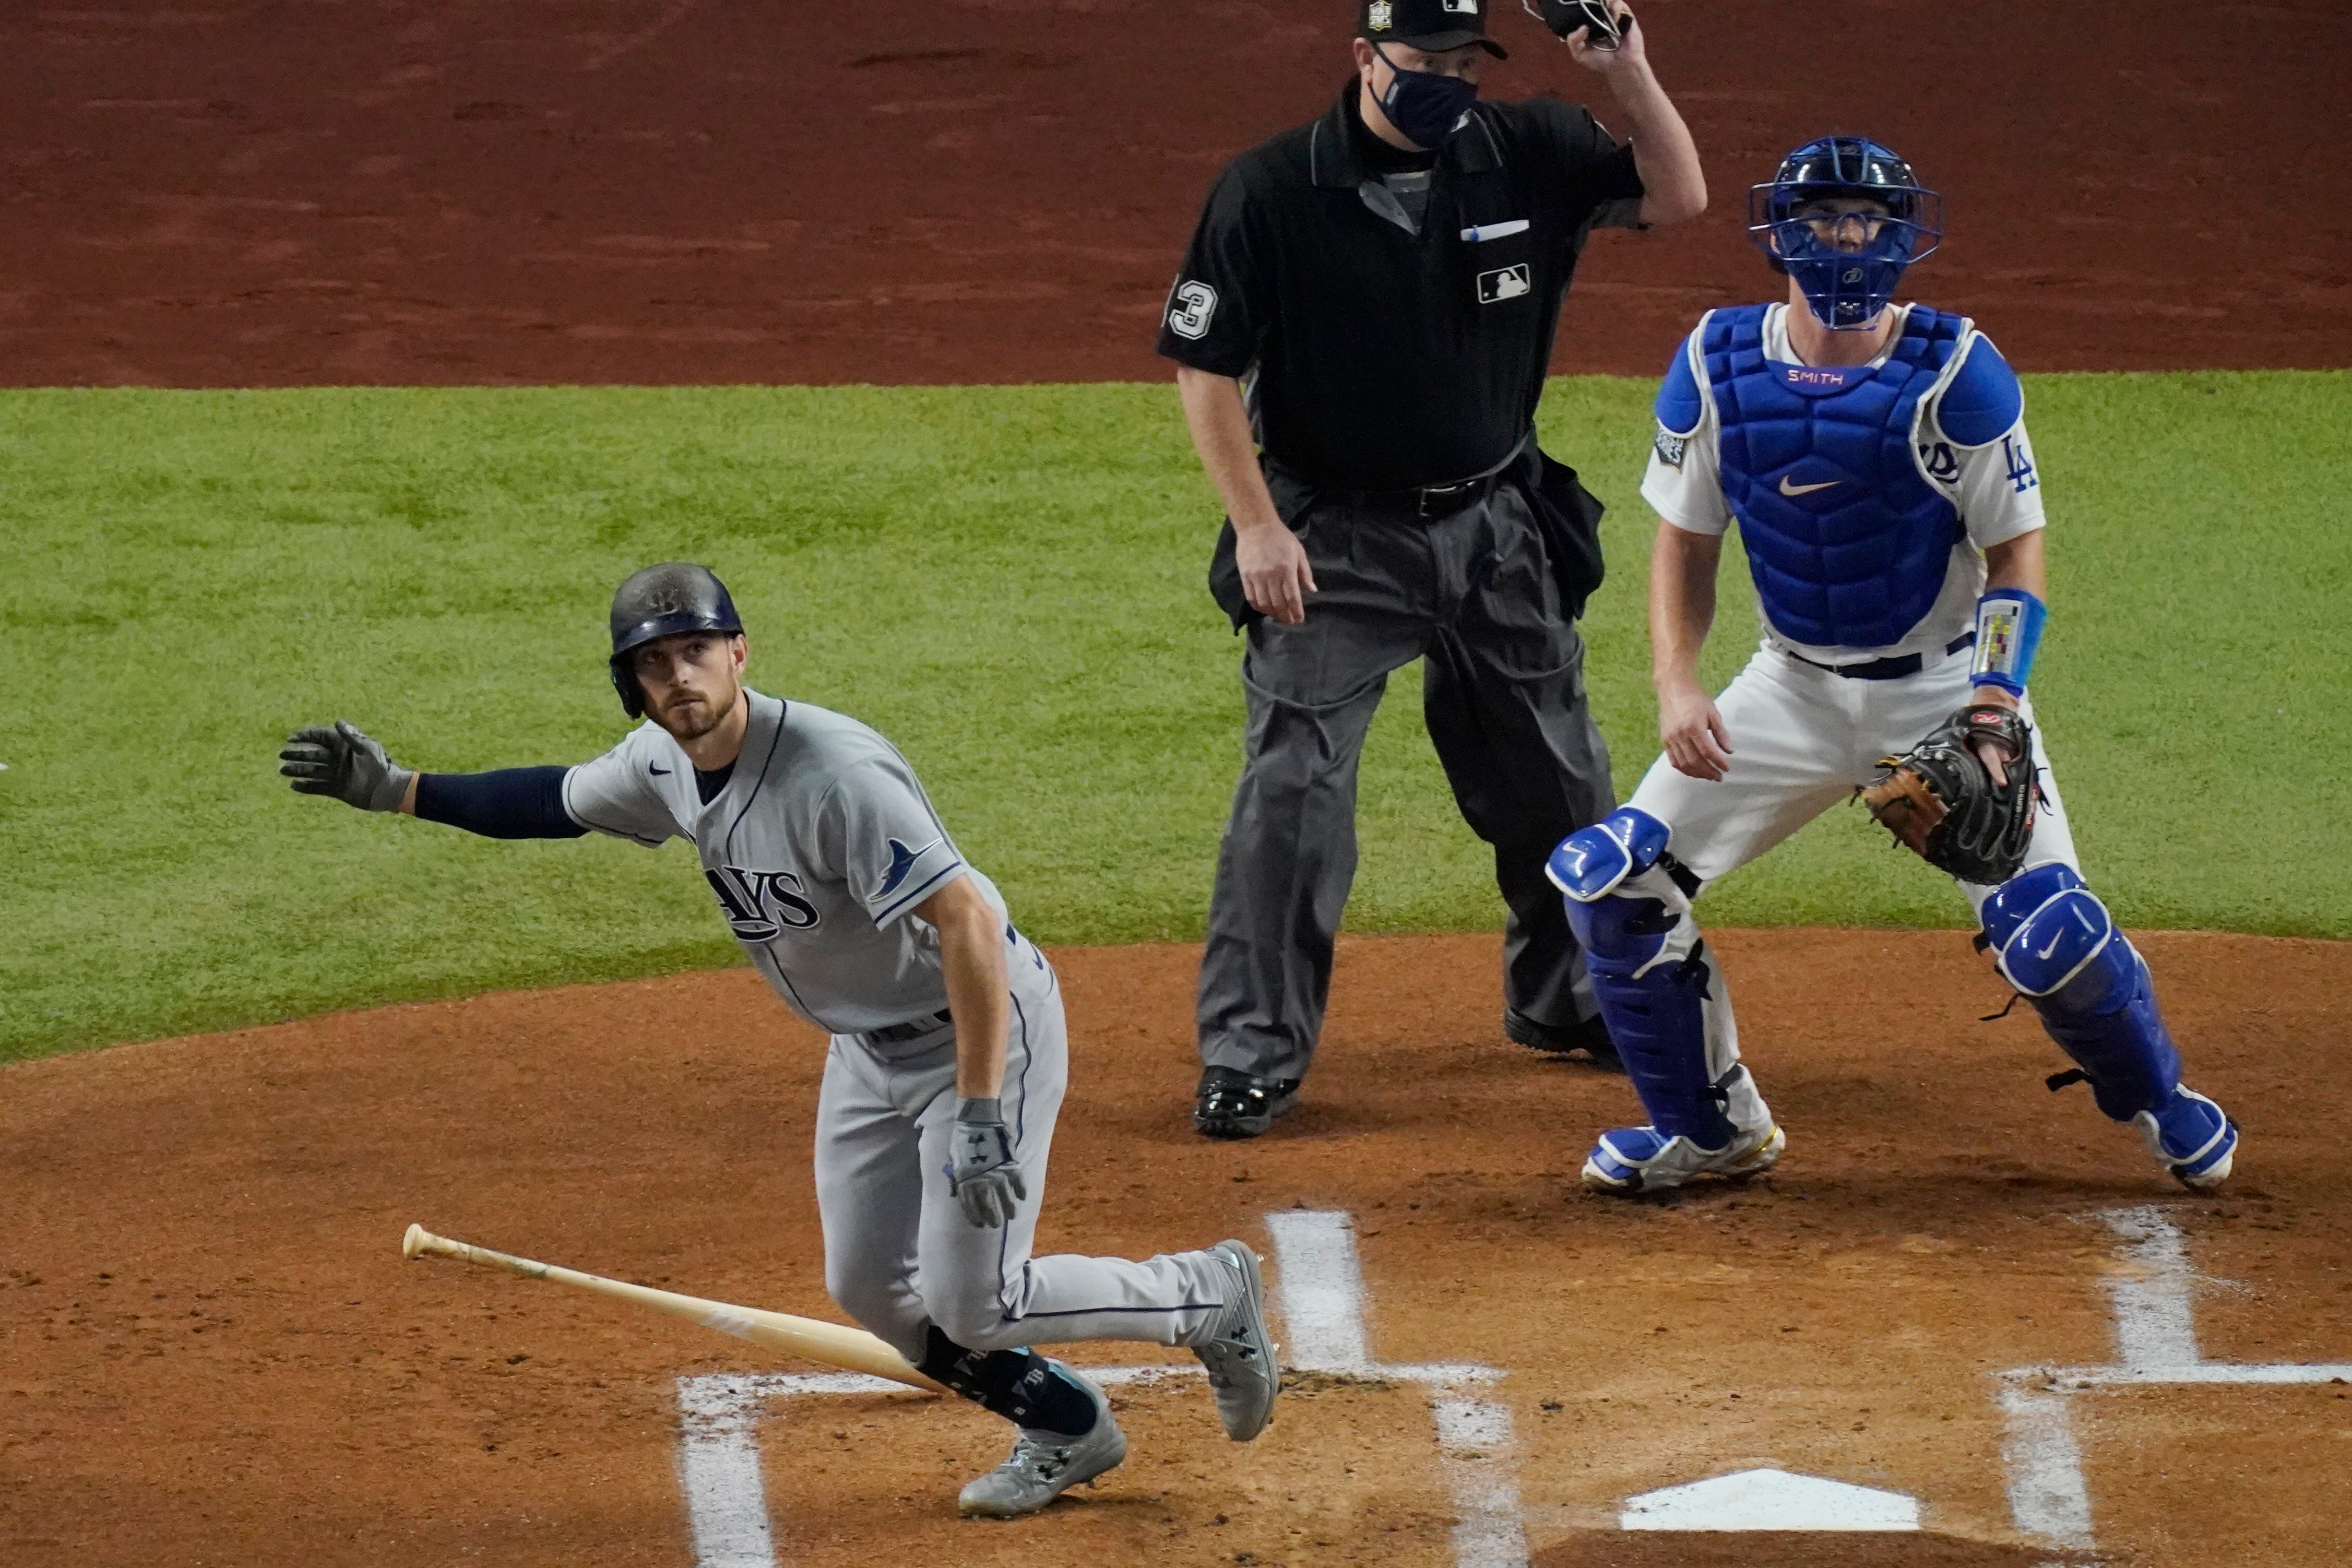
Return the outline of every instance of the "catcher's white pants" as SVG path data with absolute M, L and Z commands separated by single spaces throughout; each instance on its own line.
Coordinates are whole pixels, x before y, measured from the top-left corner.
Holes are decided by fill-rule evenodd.
M 986 1352 L 1039 1343 L 1111 1340 L 1189 1344 L 1214 1325 L 1233 1288 L 1231 1272 L 1203 1252 L 1160 1256 L 1143 1261 L 1071 1255 L 1031 1258 L 1034 1227 L 1044 1198 L 1051 1140 L 1068 1078 L 1066 1030 L 1058 984 L 1046 969 L 1041 983 L 1017 984 L 1002 1103 L 1027 1192 L 1012 1221 L 995 1229 L 972 1226 L 950 1190 L 950 1135 L 956 1103 L 954 1037 L 916 1043 L 904 1058 L 889 1058 L 846 1036 L 832 1039 L 819 1100 L 814 1168 L 829 1293 L 849 1315 L 913 1362 L 922 1357 L 927 1322 L 966 1349 Z
M 1629 803 L 1670 826 L 1670 853 L 1703 881 L 1711 882 L 1759 857 L 1819 815 L 1884 775 L 1878 759 L 1904 752 L 1969 700 L 1969 658 L 1963 650 L 1915 675 L 1884 681 L 1843 678 L 1767 647 L 1760 649 L 1716 700 L 1734 748 L 1725 778 L 1717 782 L 1689 777 L 1660 754 Z M 2061 862 L 2080 872 L 2074 847 L 2038 725 L 2033 726 L 2034 762 L 2042 794 L 2024 865 Z M 1974 910 L 1991 889 L 1960 881 Z

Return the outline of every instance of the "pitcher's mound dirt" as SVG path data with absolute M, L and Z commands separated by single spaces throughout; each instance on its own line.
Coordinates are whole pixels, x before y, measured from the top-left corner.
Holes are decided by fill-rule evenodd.
M 2078 1089 L 2053 1096 L 2040 1079 L 2061 1062 L 2025 1009 L 1983 1025 L 2004 992 L 1954 932 L 1721 932 L 1748 1055 L 1790 1133 L 1788 1159 L 1769 1180 L 1637 1204 L 1583 1195 L 1574 1175 L 1593 1131 L 1633 1115 L 1624 1080 L 1503 1042 L 1492 938 L 1366 939 L 1344 943 L 1330 1030 L 1300 1110 L 1261 1141 L 1217 1145 L 1190 1131 L 1192 948 L 1062 952 L 1076 1074 L 1056 1147 L 1041 1245 L 1137 1255 L 1264 1232 L 1264 1214 L 1301 1205 L 1353 1215 L 1376 1357 L 1497 1366 L 1529 1547 L 1542 1564 L 2030 1564 L 2004 1497 L 1993 1372 L 2113 1359 L 2108 1208 L 2160 1205 L 2208 1281 L 2195 1306 L 2205 1356 L 2247 1362 L 2352 1360 L 2351 945 L 2156 933 L 2144 940 L 2191 1072 L 2245 1127 L 2240 1177 L 2218 1198 L 2183 1194 Z M 669 1564 L 695 1560 L 677 1468 L 680 1374 L 775 1368 L 747 1346 L 622 1304 L 449 1261 L 401 1261 L 404 1226 L 721 1299 L 827 1317 L 808 1165 L 819 1047 L 744 970 L 353 1014 L 0 1069 L 0 1562 L 50 1565 Z M 1004 1529 L 958 1522 L 954 1489 L 1003 1454 L 1003 1426 L 971 1407 L 903 1395 L 778 1400 L 759 1433 L 780 1564 L 953 1563 L 967 1568 L 1139 1563 L 1291 1568 L 1452 1563 L 1454 1515 L 1423 1388 L 1307 1378 L 1257 1444 L 1224 1440 L 1196 1379 L 1119 1391 L 1131 1456 L 1097 1489 Z M 2306 1568 L 2352 1554 L 2352 1389 L 2323 1385 L 2095 1390 L 2070 1398 L 2102 1554 L 2143 1568 Z M 1916 1496 L 1927 1532 L 1902 1542 L 1617 1534 L 1624 1498 L 1765 1464 Z M 1097 1346 L 1082 1361 L 1171 1360 L 1148 1347 Z

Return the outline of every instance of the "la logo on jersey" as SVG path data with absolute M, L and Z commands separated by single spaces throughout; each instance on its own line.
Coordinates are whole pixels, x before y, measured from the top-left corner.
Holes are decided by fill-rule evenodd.
M 819 924 L 819 910 L 801 894 L 803 880 L 789 871 L 757 870 L 731 867 L 706 868 L 706 876 L 734 933 L 745 942 L 772 941 L 786 929 L 807 930 Z

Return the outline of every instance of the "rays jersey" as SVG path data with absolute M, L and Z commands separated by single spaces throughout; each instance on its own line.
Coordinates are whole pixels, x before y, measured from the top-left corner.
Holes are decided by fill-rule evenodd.
M 1968 321 L 1916 305 L 1895 308 L 1898 321 L 1886 350 L 1866 366 L 1825 370 L 1796 364 L 1789 345 L 1783 303 L 1708 312 L 1680 348 L 1658 395 L 1658 425 L 1642 494 L 1666 521 L 1690 531 L 1721 536 L 1738 518 L 1763 613 L 1765 646 L 1829 665 L 1920 654 L 1933 661 L 1969 637 L 1986 576 L 1981 551 L 2043 526 L 2043 506 L 2016 378 L 1991 342 Z
M 570 769 L 563 782 L 563 808 L 580 826 L 655 847 L 676 837 L 692 842 L 722 914 L 762 974 L 795 1012 L 832 1034 L 853 1034 L 928 1019 L 948 1005 L 937 933 L 910 911 L 958 875 L 971 876 L 992 908 L 1006 908 L 995 886 L 963 859 L 906 760 L 877 731 L 845 715 L 746 691 L 751 711 L 743 747 L 725 785 L 707 803 L 701 800 L 692 763 L 667 733 L 647 721 L 602 757 Z M 1007 921 L 1008 968 L 1015 997 L 1041 995 L 1051 987 L 1051 971 Z

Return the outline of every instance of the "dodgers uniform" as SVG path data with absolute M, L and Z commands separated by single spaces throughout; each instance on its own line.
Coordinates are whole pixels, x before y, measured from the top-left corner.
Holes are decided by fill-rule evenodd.
M 1722 778 L 1690 777 L 1661 755 L 1627 805 L 1562 842 L 1547 866 L 1591 963 L 1595 994 L 1650 1122 L 1602 1133 L 1582 1170 L 1586 1184 L 1611 1194 L 1673 1187 L 1701 1173 L 1749 1177 L 1779 1160 L 1787 1140 L 1739 1055 L 1728 988 L 1691 914 L 1698 893 L 1882 774 L 1881 759 L 1905 752 L 1969 702 L 1976 684 L 2006 684 L 2030 721 L 2023 684 L 2043 606 L 2012 588 L 1987 594 L 1984 552 L 2044 526 L 2042 492 L 2016 376 L 1970 321 L 1920 306 L 1894 307 L 1883 353 L 1858 367 L 1808 366 L 1790 350 L 1781 303 L 1711 311 L 1684 342 L 1663 382 L 1644 494 L 1668 526 L 1718 536 L 1738 521 L 1766 626 L 1760 648 L 1716 701 L 1730 740 Z M 2238 1134 L 2215 1104 L 2184 1087 L 2147 965 L 2084 882 L 2038 725 L 2032 750 L 2040 804 L 2021 869 L 1996 888 L 1962 883 L 2000 972 L 2029 1000 L 2078 1070 L 2106 1116 L 2136 1125 L 2155 1158 L 2192 1189 L 2214 1187 L 2229 1174 Z M 1872 321 L 1881 306 L 1853 310 L 1820 289 L 1824 321 Z M 1916 193 L 1905 165 L 1889 205 Z M 1848 280 L 1864 276 L 1850 257 L 1834 270 Z M 1998 657 L 1978 657 L 1980 634 Z
M 1744 491 L 1758 524 L 1742 530 L 1764 616 L 1760 648 L 1717 700 L 1734 742 L 1729 768 L 1720 782 L 1690 778 L 1660 755 L 1629 803 L 1674 826 L 1675 858 L 1704 884 L 1738 868 L 1880 775 L 1879 758 L 1902 752 L 1969 700 L 1975 614 L 1987 580 L 1982 551 L 2045 526 L 2042 494 L 2016 379 L 1991 342 L 1969 321 L 1916 306 L 1892 308 L 1900 319 L 1887 353 L 1851 372 L 1797 365 L 1788 345 L 1784 304 L 1709 313 L 1685 342 L 1658 399 L 1659 426 L 1641 493 L 1664 521 L 1690 532 L 1723 536 L 1736 519 L 1729 489 Z M 1794 420 L 1742 421 L 1729 478 L 1720 450 L 1723 419 L 1707 372 L 1709 338 L 1721 339 L 1723 360 L 1755 354 L 1809 384 L 1796 393 L 1812 402 L 1844 401 L 1832 384 L 1884 389 L 1910 403 L 1906 447 L 1889 485 L 1819 456 L 1772 480 L 1755 472 L 1775 440 L 1794 437 Z M 1812 581 L 1840 548 L 1860 555 L 1883 521 L 1886 492 L 1899 489 L 1922 504 L 1929 525 L 1907 530 L 1893 581 Z M 2035 765 L 2042 796 L 2026 863 L 2079 865 L 2037 725 Z M 1814 546 L 1772 530 L 1763 510 L 1775 501 L 1832 530 L 1843 518 L 1853 534 Z M 1916 673 L 1872 679 L 1832 672 L 1917 659 Z M 1975 908 L 1990 889 L 1961 883 Z M 1872 442 L 1871 459 L 1890 460 L 1884 442 Z

